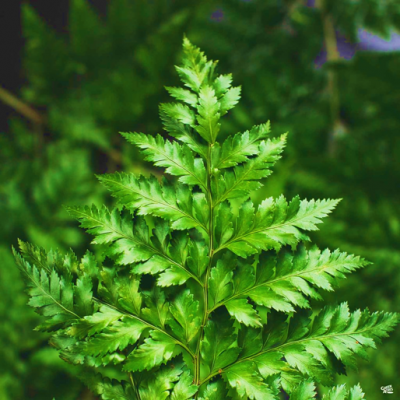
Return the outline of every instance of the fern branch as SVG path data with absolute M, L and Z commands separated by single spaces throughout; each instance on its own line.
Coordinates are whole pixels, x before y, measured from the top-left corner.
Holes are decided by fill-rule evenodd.
M 294 400 L 308 400 L 316 395 L 316 382 L 328 387 L 333 386 L 333 372 L 356 366 L 356 356 L 368 358 L 368 350 L 388 334 L 398 322 L 398 315 L 388 313 L 350 312 L 346 303 L 317 312 L 295 312 L 296 307 L 310 308 L 309 299 L 320 299 L 319 290 L 333 290 L 335 284 L 347 274 L 367 264 L 363 259 L 337 251 L 319 251 L 315 246 L 307 251 L 299 242 L 308 240 L 307 231 L 317 230 L 317 226 L 335 207 L 339 200 L 301 200 L 297 197 L 288 203 L 283 196 L 265 199 L 256 209 L 250 199 L 250 192 L 262 186 L 260 180 L 270 175 L 272 166 L 280 157 L 286 138 L 268 139 L 269 123 L 254 127 L 249 131 L 231 136 L 222 144 L 217 142 L 221 117 L 238 102 L 241 88 L 232 86 L 232 75 L 215 75 L 215 63 L 184 38 L 184 63 L 177 71 L 186 88 L 166 88 L 179 102 L 160 105 L 160 113 L 165 129 L 182 143 L 136 133 L 123 135 L 140 147 L 147 159 L 180 179 L 174 183 L 122 173 L 109 174 L 98 178 L 125 209 L 69 208 L 70 213 L 75 216 L 94 238 L 92 243 L 100 245 L 104 266 L 89 252 L 80 260 L 70 251 L 65 256 L 20 242 L 22 257 L 16 254 L 17 263 L 28 283 L 31 306 L 48 319 L 41 328 L 57 331 L 51 340 L 64 360 L 94 369 L 115 363 L 117 371 L 129 373 L 121 383 L 90 371 L 82 373 L 82 377 L 91 389 L 105 400 L 114 399 L 160 400 L 223 399 L 276 400 L 283 390 Z M 327 399 L 363 399 L 363 393 L 358 386 L 349 391 L 338 386 L 330 391 Z M 157 276 L 157 280 L 141 278 L 146 274 Z M 213 312 L 223 305 L 227 309 Z
M 73 301 L 74 289 L 72 283 L 63 277 L 60 278 L 54 268 L 49 275 L 45 269 L 38 270 L 34 264 L 32 266 L 19 255 L 13 247 L 13 253 L 19 268 L 28 284 L 29 289 L 29 293 L 31 297 L 29 303 L 31 306 L 36 308 L 38 312 L 51 319 L 39 328 L 49 329 L 56 325 L 72 321 L 76 319 L 80 319 L 80 316 L 74 312 L 74 305 Z
M 150 214 L 173 221 L 172 226 L 176 229 L 189 229 L 195 227 L 199 227 L 208 235 L 208 230 L 207 226 L 193 215 L 192 202 L 194 202 L 194 206 L 202 200 L 197 196 L 192 197 L 192 193 L 186 188 L 181 187 L 180 193 L 186 201 L 179 201 L 179 206 L 177 200 L 177 196 L 174 189 L 164 184 L 162 187 L 155 178 L 147 180 L 136 178 L 133 174 L 121 173 L 115 173 L 113 174 L 107 174 L 98 177 L 101 182 L 107 189 L 111 191 L 112 195 L 117 198 L 119 203 L 131 209 L 139 209 L 139 214 L 142 215 Z
M 194 158 L 193 152 L 185 145 L 181 146 L 176 142 L 165 141 L 160 135 L 153 137 L 147 135 L 136 133 L 123 133 L 122 135 L 131 143 L 141 148 L 146 156 L 146 161 L 152 161 L 158 166 L 167 167 L 166 172 L 172 175 L 180 176 L 180 181 L 191 185 L 198 185 L 204 193 L 207 190 L 206 173 L 202 159 L 198 158 Z
M 304 351 L 311 354 L 313 360 L 319 363 L 323 373 L 328 363 L 328 351 L 331 352 L 347 366 L 354 367 L 354 356 L 359 355 L 367 357 L 364 347 L 375 347 L 375 341 L 388 336 L 387 333 L 393 330 L 399 319 L 398 314 L 392 313 L 377 312 L 370 314 L 366 309 L 363 313 L 359 310 L 351 314 L 349 313 L 347 303 L 343 303 L 338 308 L 327 307 L 322 310 L 313 321 L 309 321 L 308 325 L 299 322 L 283 343 L 277 343 L 275 338 L 269 346 L 268 338 L 262 349 L 244 358 L 238 360 L 225 367 L 223 373 L 241 363 L 261 361 L 262 356 L 274 352 L 280 354 L 280 358 L 285 356 L 287 348 L 295 348 L 298 355 Z M 203 384 L 219 374 L 215 371 L 199 383 Z M 315 348 L 315 342 L 323 344 L 322 347 Z M 304 371 L 310 372 L 306 365 L 302 365 Z M 275 324 L 274 331 L 279 331 L 280 327 Z M 278 370 L 283 364 L 278 363 Z M 288 325 L 284 321 L 283 325 Z M 271 364 L 271 368 L 275 367 Z
M 279 250 L 282 245 L 288 244 L 294 247 L 299 241 L 310 239 L 303 232 L 303 230 L 310 231 L 317 229 L 316 225 L 321 222 L 321 218 L 325 217 L 333 210 L 340 200 L 313 200 L 309 201 L 305 200 L 300 201 L 297 196 L 288 204 L 282 195 L 275 201 L 271 198 L 264 200 L 259 207 L 256 214 L 251 201 L 246 202 L 242 207 L 238 217 L 231 216 L 229 222 L 234 229 L 230 229 L 230 237 L 224 237 L 224 240 L 215 251 L 216 253 L 226 248 L 243 257 L 256 253 L 261 250 L 268 250 L 272 248 Z M 218 221 L 222 225 L 227 225 L 228 222 Z
M 45 118 L 37 111 L 30 106 L 19 99 L 10 92 L 4 88 L 0 87 L 0 100 L 17 111 L 25 117 L 32 121 L 33 123 L 41 125 L 45 123 Z
M 258 304 L 280 311 L 289 312 L 295 311 L 292 305 L 309 308 L 305 295 L 320 300 L 319 294 L 309 284 L 328 291 L 333 291 L 332 284 L 335 279 L 345 278 L 345 273 L 350 273 L 370 263 L 358 257 L 342 253 L 337 250 L 332 253 L 327 249 L 323 253 L 314 246 L 308 253 L 302 245 L 293 256 L 288 252 L 283 253 L 280 257 L 266 256 L 260 259 L 257 269 L 257 278 L 251 268 L 242 271 L 240 266 L 235 271 L 236 276 L 246 276 L 247 281 L 244 285 L 244 280 L 240 280 L 240 285 L 236 288 L 232 286 L 225 289 L 225 297 L 215 304 L 207 313 L 210 313 L 234 299 L 249 297 Z M 225 272 L 230 273 L 229 267 Z M 217 279 L 221 280 L 221 275 Z
M 212 168 L 220 169 L 232 167 L 242 162 L 248 161 L 247 156 L 251 156 L 259 153 L 259 145 L 261 140 L 266 138 L 270 131 L 270 122 L 268 121 L 267 123 L 252 127 L 251 130 L 228 137 L 221 146 L 214 146 L 212 150 Z
M 136 315 L 135 315 L 124 310 L 114 306 L 97 298 L 93 298 L 94 301 L 107 307 L 119 312 L 120 313 L 136 320 L 142 323 L 147 326 L 153 330 L 160 332 L 164 334 L 174 341 L 180 346 L 186 350 L 194 359 L 194 355 L 195 356 L 188 346 L 187 346 L 177 338 L 168 333 L 168 332 Z
M 130 259 L 125 259 L 124 263 L 135 261 L 142 261 L 150 259 L 154 256 L 158 256 L 165 260 L 170 265 L 172 265 L 182 270 L 202 286 L 204 286 L 200 279 L 182 264 L 162 252 L 148 241 L 144 240 L 142 235 L 133 235 L 133 225 L 131 221 L 122 221 L 119 216 L 119 211 L 115 208 L 111 214 L 105 206 L 100 210 L 93 205 L 91 209 L 87 207 L 83 209 L 76 207 L 66 207 L 67 211 L 73 216 L 81 221 L 81 227 L 87 228 L 88 232 L 96 236 L 96 238 L 93 243 L 114 242 L 118 244 L 121 240 L 125 240 L 122 246 L 118 245 L 112 251 L 112 253 L 127 252 L 130 254 Z M 136 247 L 137 256 L 133 258 L 132 251 L 128 244 L 130 244 Z M 140 252 L 140 248 L 145 250 L 144 254 Z M 139 229 L 139 224 L 136 224 L 137 229 Z
M 140 394 L 137 386 L 134 381 L 133 375 L 132 372 L 128 372 L 128 375 L 132 388 L 134 391 L 136 398 L 136 400 L 141 400 Z
M 280 138 L 260 142 L 257 152 L 258 154 L 255 158 L 251 159 L 242 165 L 235 167 L 233 171 L 226 172 L 217 182 L 213 190 L 217 195 L 215 203 L 217 205 L 228 199 L 247 195 L 252 191 L 261 187 L 259 180 L 268 176 L 272 173 L 270 169 L 279 158 L 286 143 L 287 134 L 283 134 Z

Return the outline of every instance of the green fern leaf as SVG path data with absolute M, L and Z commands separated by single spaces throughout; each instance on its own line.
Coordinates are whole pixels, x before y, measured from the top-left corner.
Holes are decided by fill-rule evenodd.
M 147 135 L 135 133 L 124 133 L 123 136 L 131 143 L 141 148 L 146 156 L 145 160 L 152 161 L 157 166 L 167 167 L 166 172 L 175 176 L 180 176 L 179 181 L 191 185 L 197 185 L 205 192 L 207 192 L 207 183 L 206 172 L 202 158 L 194 158 L 193 152 L 185 145 L 181 146 L 176 142 L 170 142 L 157 135 L 155 138 Z
M 204 330 L 204 338 L 202 342 L 201 353 L 202 361 L 207 368 L 205 372 L 206 376 L 215 372 L 233 363 L 237 358 L 241 350 L 238 346 L 237 341 L 237 335 L 235 332 L 231 322 L 227 321 L 213 321 L 209 320 Z
M 206 221 L 203 213 L 205 200 L 204 196 L 198 193 L 192 194 L 190 190 L 183 186 L 179 187 L 177 192 L 171 187 L 166 184 L 160 185 L 158 181 L 154 177 L 147 180 L 143 178 L 136 178 L 133 174 L 119 173 L 100 176 L 99 178 L 101 182 L 118 200 L 120 204 L 125 206 L 130 209 L 139 209 L 139 215 L 145 215 L 149 214 L 164 218 L 173 222 L 171 226 L 174 229 L 189 229 L 195 227 L 201 228 L 207 232 Z
M 198 387 L 192 384 L 193 380 L 193 376 L 187 371 L 180 376 L 179 381 L 175 385 L 171 394 L 170 400 L 184 400 L 191 399 L 193 395 L 197 394 Z
M 89 251 L 88 250 L 82 258 L 77 272 L 79 275 L 86 276 L 86 275 L 91 277 L 92 281 L 96 280 L 98 277 L 99 272 L 99 268 L 95 255 Z
M 133 226 L 132 219 L 125 216 L 121 218 L 120 212 L 116 208 L 110 212 L 104 205 L 100 210 L 94 204 L 91 208 L 66 207 L 69 213 L 81 222 L 81 227 L 87 229 L 89 233 L 96 236 L 92 243 L 97 244 L 112 244 L 109 248 L 109 255 L 117 255 L 116 263 L 123 265 L 146 260 L 153 256 L 157 251 L 150 242 L 148 228 L 143 219 L 138 218 Z
M 74 307 L 75 311 L 80 317 L 84 316 L 93 314 L 93 294 L 92 292 L 93 286 L 91 277 L 88 275 L 83 275 L 81 278 L 77 279 L 74 289 L 75 306 Z
M 215 381 L 214 383 L 208 384 L 206 389 L 204 392 L 203 397 L 200 397 L 199 400 L 218 400 L 222 399 L 227 398 L 226 390 L 225 386 L 222 381 Z
M 213 169 L 223 169 L 233 167 L 242 162 L 248 161 L 248 156 L 258 155 L 260 151 L 260 143 L 262 139 L 266 139 L 270 131 L 270 124 L 268 120 L 268 123 L 256 126 L 253 127 L 250 131 L 246 131 L 243 133 L 239 133 L 233 136 L 229 136 L 223 143 L 222 146 L 216 145 L 212 148 L 212 152 L 211 156 Z
M 117 311 L 105 306 L 101 306 L 98 312 L 87 316 L 74 323 L 67 331 L 69 335 L 76 338 L 81 339 L 87 336 L 91 336 L 97 333 L 103 331 L 107 327 L 120 319 L 124 315 Z
M 225 303 L 225 305 L 230 315 L 236 318 L 240 324 L 241 323 L 247 326 L 261 327 L 262 325 L 261 320 L 256 311 L 252 306 L 252 305 L 248 303 L 247 299 L 234 299 L 229 301 Z
M 88 369 L 84 369 L 81 373 L 79 377 L 88 387 L 94 394 L 101 396 L 101 399 L 106 400 L 116 400 L 114 399 L 123 400 L 139 400 L 131 391 L 128 387 L 128 389 L 124 388 L 122 382 L 111 381 L 110 379 L 106 378 L 99 374 L 97 374 L 92 371 Z
M 173 368 L 164 368 L 159 371 L 154 377 L 145 380 L 140 384 L 139 388 L 140 400 L 152 400 L 157 399 L 164 400 L 168 398 L 170 394 L 172 389 L 176 386 L 175 382 L 177 382 L 182 373 L 182 368 L 178 366 L 174 366 Z
M 170 313 L 174 317 L 167 322 L 176 336 L 183 339 L 184 343 L 190 344 L 196 336 L 200 328 L 201 320 L 198 314 L 199 308 L 199 302 L 193 300 L 193 295 L 187 290 L 180 293 L 170 305 Z
M 213 193 L 216 198 L 216 204 L 220 203 L 228 199 L 246 196 L 251 192 L 258 189 L 262 186 L 259 180 L 268 176 L 273 172 L 270 169 L 279 158 L 282 151 L 286 143 L 286 133 L 279 138 L 260 142 L 258 146 L 257 155 L 255 158 L 248 160 L 245 164 L 234 167 L 233 171 L 228 171 L 215 180 L 212 188 Z
M 303 381 L 292 393 L 290 397 L 290 400 L 309 400 L 315 397 L 316 395 L 316 388 L 314 382 L 310 381 Z
M 208 262 L 208 258 L 206 254 L 207 250 L 207 246 L 199 248 L 202 242 L 194 241 L 190 240 L 187 235 L 176 236 L 171 242 L 164 234 L 169 234 L 169 227 L 162 235 L 162 239 L 163 245 L 161 246 L 164 253 L 155 254 L 154 256 L 144 263 L 136 264 L 132 271 L 137 274 L 147 274 L 158 275 L 157 284 L 164 287 L 175 285 L 180 285 L 184 283 L 191 277 L 201 285 L 200 279 Z M 156 236 L 162 224 L 158 224 L 154 231 Z
M 147 328 L 147 325 L 138 320 L 124 316 L 121 320 L 114 323 L 109 327 L 103 330 L 102 333 L 98 334 L 79 347 L 79 350 L 81 354 L 93 356 L 102 356 L 108 353 L 112 353 L 118 350 L 124 350 L 129 345 L 135 344 L 138 340 L 143 331 Z
M 140 290 L 139 292 L 140 279 L 133 275 L 129 275 L 131 276 L 120 278 L 119 281 L 120 287 L 119 294 L 120 298 L 118 300 L 119 305 L 125 310 L 132 314 L 136 315 L 140 315 L 142 306 L 142 296 Z
M 183 59 L 183 67 L 175 67 L 179 75 L 185 86 L 198 93 L 203 83 L 208 83 L 208 77 L 213 65 L 213 61 L 207 61 L 207 58 L 199 48 L 191 44 L 187 38 L 184 38 L 183 45 L 183 49 L 185 57 Z
M 209 284 L 208 303 L 211 309 L 225 299 L 232 295 L 233 291 L 232 279 L 233 275 L 233 270 L 232 266 L 222 262 L 222 260 L 218 260 L 217 265 L 213 267 L 211 271 Z
M 283 252 L 277 257 L 266 253 L 261 256 L 256 269 L 239 264 L 234 270 L 229 263 L 219 262 L 211 271 L 210 281 L 209 302 L 210 309 L 214 310 L 230 300 L 247 296 L 257 304 L 269 308 L 288 313 L 295 311 L 294 306 L 309 308 L 309 304 L 306 296 L 317 299 L 322 298 L 311 285 L 321 289 L 332 291 L 332 283 L 345 277 L 344 273 L 349 273 L 368 264 L 368 263 L 358 257 L 341 253 L 337 250 L 331 253 L 328 249 L 321 253 L 315 246 L 308 252 L 301 245 L 293 256 L 289 251 Z
M 204 86 L 199 93 L 199 104 L 197 108 L 198 112 L 197 120 L 198 124 L 195 128 L 201 137 L 210 143 L 214 143 L 217 137 L 221 126 L 219 122 L 220 116 L 220 104 L 217 99 L 215 95 L 215 91 L 209 86 Z
M 166 302 L 165 295 L 163 291 L 161 291 L 159 287 L 155 287 L 151 292 L 145 293 L 144 300 L 147 307 L 142 309 L 142 314 L 146 320 L 159 327 L 164 328 L 166 322 L 169 317 L 169 304 L 170 303 Z
M 345 302 L 339 308 L 326 307 L 311 322 L 300 317 L 291 324 L 286 321 L 279 323 L 271 321 L 270 333 L 267 340 L 263 345 L 263 349 L 251 356 L 251 360 L 255 362 L 261 374 L 265 378 L 280 371 L 286 373 L 288 367 L 325 384 L 329 385 L 329 375 L 335 371 L 330 354 L 334 356 L 346 366 L 356 368 L 355 356 L 368 357 L 366 350 L 369 347 L 375 348 L 375 342 L 386 336 L 398 322 L 397 314 L 383 313 L 355 312 L 351 315 Z M 285 390 L 291 391 L 295 389 L 289 385 Z M 281 361 L 284 356 L 286 361 Z
M 288 204 L 282 196 L 275 201 L 271 197 L 261 203 L 256 213 L 250 200 L 243 204 L 238 217 L 231 214 L 230 221 L 234 228 L 229 234 L 229 239 L 225 238 L 225 243 L 220 242 L 216 252 L 221 250 L 227 248 L 242 257 L 246 257 L 259 251 L 272 249 L 279 250 L 281 246 L 289 244 L 293 247 L 300 241 L 310 239 L 303 232 L 317 229 L 316 224 L 320 223 L 322 218 L 328 215 L 340 200 L 322 200 L 300 201 L 296 197 Z M 221 222 L 217 215 L 216 224 L 227 224 L 227 222 Z
M 17 265 L 25 278 L 28 286 L 28 292 L 30 296 L 29 305 L 35 308 L 41 314 L 48 318 L 46 322 L 37 328 L 43 330 L 51 330 L 59 326 L 67 323 L 71 323 L 77 319 L 79 319 L 79 315 L 75 312 L 73 300 L 74 296 L 74 290 L 72 282 L 60 276 L 53 269 L 49 275 L 45 269 L 38 270 L 36 266 L 32 266 L 27 262 L 13 250 L 16 259 Z
M 328 393 L 328 394 L 323 396 L 323 400 L 360 400 L 364 399 L 364 394 L 362 391 L 361 387 L 359 385 L 355 386 L 349 391 L 346 389 L 345 385 L 341 385 L 331 389 Z
M 183 104 L 179 103 L 165 103 L 161 105 L 162 109 L 165 114 L 170 118 L 179 122 L 185 125 L 189 125 L 191 127 L 195 127 L 195 113 L 187 106 Z
M 237 104 L 240 98 L 241 91 L 241 87 L 240 86 L 238 87 L 234 87 L 227 90 L 220 100 L 220 115 L 222 116 L 224 115 Z
M 236 366 L 231 367 L 224 375 L 224 379 L 228 381 L 229 385 L 236 390 L 238 394 L 241 398 L 245 397 L 256 400 L 276 400 L 275 396 L 269 387 L 263 382 L 262 378 L 257 371 L 253 363 L 249 362 L 245 362 L 240 367 Z
M 147 370 L 165 363 L 181 351 L 177 348 L 177 341 L 159 331 L 152 331 L 149 338 L 145 339 L 144 343 L 130 353 L 124 366 L 124 371 L 140 371 Z
M 232 74 L 227 74 L 225 75 L 220 75 L 215 79 L 213 83 L 213 87 L 218 98 L 219 98 L 224 94 L 225 94 L 230 87 L 231 87 L 232 79 Z
M 176 99 L 192 106 L 192 107 L 196 107 L 198 100 L 198 99 L 197 95 L 189 90 L 183 89 L 184 88 L 172 87 L 165 87 L 169 94 Z
M 176 138 L 186 144 L 194 151 L 205 158 L 207 154 L 207 147 L 201 144 L 190 126 L 183 123 L 178 119 L 176 114 L 175 109 L 170 106 L 168 102 L 160 105 L 159 110 L 161 120 L 162 120 L 164 129 L 172 136 Z

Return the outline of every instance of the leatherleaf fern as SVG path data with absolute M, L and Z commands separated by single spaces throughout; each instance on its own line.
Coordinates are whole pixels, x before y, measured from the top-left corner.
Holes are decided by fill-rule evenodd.
M 31 305 L 46 318 L 38 329 L 54 332 L 50 343 L 59 349 L 62 359 L 77 366 L 80 376 L 91 390 L 106 400 L 169 400 L 280 399 L 287 395 L 293 400 L 307 400 L 315 397 L 317 384 L 331 387 L 325 399 L 364 399 L 361 387 L 334 386 L 334 375 L 356 367 L 356 356 L 367 358 L 369 350 L 392 330 L 398 320 L 397 314 L 363 311 L 350 312 L 346 303 L 311 311 L 310 300 L 321 300 L 320 291 L 330 291 L 346 275 L 368 264 L 364 259 L 338 251 L 322 250 L 306 244 L 309 234 L 337 206 L 338 200 L 266 199 L 256 208 L 250 199 L 250 193 L 261 187 L 260 180 L 271 174 L 271 168 L 280 157 L 286 141 L 286 135 L 271 139 L 269 122 L 228 137 L 221 143 L 217 142 L 221 117 L 234 107 L 240 96 L 240 87 L 232 87 L 232 75 L 216 75 L 216 62 L 211 61 L 185 38 L 183 65 L 176 68 L 185 87 L 166 87 L 176 102 L 161 104 L 160 112 L 164 127 L 171 137 L 151 136 L 140 133 L 123 133 L 126 140 L 140 148 L 146 159 L 176 178 L 147 178 L 130 173 L 105 174 L 98 179 L 119 202 L 113 210 L 104 207 L 67 208 L 94 237 L 93 243 L 99 246 L 96 256 L 89 251 L 79 260 L 72 251 L 64 255 L 20 242 L 20 253 L 14 252 L 17 263 L 27 281 Z

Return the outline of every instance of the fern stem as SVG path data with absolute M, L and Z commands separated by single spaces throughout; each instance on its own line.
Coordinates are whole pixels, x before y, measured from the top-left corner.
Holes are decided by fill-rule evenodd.
M 331 122 L 332 125 L 328 140 L 328 152 L 330 156 L 335 156 L 336 150 L 337 131 L 341 128 L 340 113 L 340 97 L 337 71 L 332 69 L 329 65 L 327 73 L 327 90 L 329 97 L 329 102 Z M 339 54 L 337 46 L 337 43 L 333 21 L 326 9 L 325 0 L 316 0 L 316 6 L 320 9 L 324 35 L 325 44 L 327 52 L 327 62 L 337 62 L 339 59 Z
M 12 108 L 28 119 L 34 123 L 39 125 L 44 123 L 45 119 L 42 115 L 30 106 L 19 99 L 14 95 L 12 93 L 1 87 L 0 88 L 0 100 L 4 103 Z
M 131 372 L 128 372 L 128 374 L 132 387 L 137 398 L 137 400 L 141 400 L 140 394 L 138 390 L 138 388 L 134 381 L 133 376 Z
M 207 186 L 208 200 L 210 209 L 209 232 L 209 263 L 207 267 L 206 273 L 203 286 L 203 295 L 204 313 L 199 335 L 195 356 L 195 378 L 195 384 L 199 385 L 200 379 L 200 345 L 204 332 L 204 328 L 206 324 L 209 315 L 208 308 L 208 283 L 214 252 L 213 226 L 214 212 L 214 207 L 211 189 L 211 176 L 212 178 L 211 170 L 212 166 L 211 159 L 211 150 L 214 144 L 212 143 L 208 146 L 207 167 Z

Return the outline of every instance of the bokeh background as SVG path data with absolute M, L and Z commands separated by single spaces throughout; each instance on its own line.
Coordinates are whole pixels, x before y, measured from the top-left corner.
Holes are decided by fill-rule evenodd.
M 335 303 L 348 300 L 352 309 L 368 307 L 372 310 L 400 311 L 400 2 L 396 0 L 230 0 L 189 2 L 184 0 L 78 0 L 32 1 L 21 3 L 17 1 L 1 2 L 0 15 L 2 24 L 0 78 L 0 294 L 0 352 L 0 400 L 44 399 L 73 400 L 94 400 L 94 396 L 82 386 L 74 373 L 47 344 L 47 336 L 33 331 L 39 317 L 27 306 L 21 279 L 12 259 L 10 249 L 20 238 L 46 248 L 73 249 L 81 255 L 89 245 L 89 238 L 65 212 L 61 205 L 110 204 L 111 200 L 96 181 L 95 174 L 120 170 L 148 173 L 155 172 L 119 135 L 119 131 L 135 131 L 153 134 L 162 131 L 157 104 L 170 100 L 163 87 L 179 85 L 173 66 L 180 63 L 183 33 L 211 58 L 219 60 L 219 72 L 233 73 L 234 84 L 243 86 L 241 103 L 225 118 L 223 134 L 232 134 L 271 119 L 273 136 L 289 131 L 287 150 L 263 188 L 252 196 L 255 202 L 284 193 L 289 199 L 298 193 L 302 198 L 344 198 L 338 208 L 312 237 L 319 246 L 359 254 L 371 261 L 372 265 L 348 278 L 339 290 L 325 296 L 326 302 Z M 371 363 L 359 362 L 359 370 L 337 378 L 339 382 L 361 383 L 369 400 L 385 398 L 379 387 L 392 384 L 395 396 L 400 392 L 400 329 L 372 355 Z

